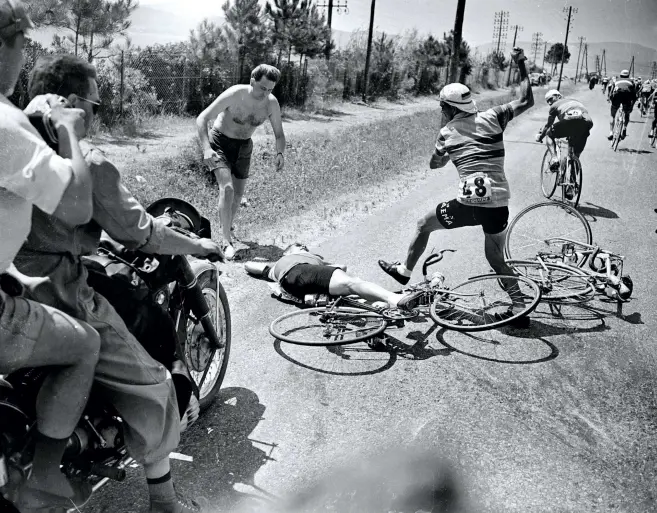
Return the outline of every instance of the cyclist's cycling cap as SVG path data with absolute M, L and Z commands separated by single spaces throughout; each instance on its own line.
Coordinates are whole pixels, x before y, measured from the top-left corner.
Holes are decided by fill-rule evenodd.
M 553 89 L 548 91 L 545 95 L 545 98 L 546 102 L 555 97 L 560 99 L 564 97 L 562 95 L 557 89 Z
M 7 40 L 15 36 L 17 33 L 26 31 L 28 29 L 35 28 L 27 13 L 23 4 L 18 0 L 0 0 L 0 40 Z
M 445 86 L 440 93 L 440 100 L 462 111 L 469 113 L 477 113 L 477 108 L 475 103 L 471 96 L 471 90 L 466 86 L 459 83 L 453 83 Z
M 623 78 L 629 78 L 629 71 L 627 70 L 622 70 L 620 74 L 620 77 Z

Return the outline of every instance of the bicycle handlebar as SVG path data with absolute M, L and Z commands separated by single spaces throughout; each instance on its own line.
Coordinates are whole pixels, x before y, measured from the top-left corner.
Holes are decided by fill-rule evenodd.
M 427 270 L 429 266 L 437 263 L 443 259 L 443 253 L 448 252 L 456 252 L 456 250 L 450 249 L 445 249 L 438 252 L 439 253 L 434 253 L 428 256 L 425 260 L 422 267 L 423 276 L 426 278 L 427 274 Z

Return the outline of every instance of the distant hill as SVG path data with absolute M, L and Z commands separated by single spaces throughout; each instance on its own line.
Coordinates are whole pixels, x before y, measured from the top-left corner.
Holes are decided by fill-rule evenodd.
M 616 75 L 623 69 L 628 69 L 633 55 L 635 59 L 635 76 L 650 76 L 652 63 L 657 61 L 657 49 L 651 48 L 634 43 L 610 42 L 588 43 L 588 67 L 590 71 L 595 70 L 595 55 L 602 57 L 603 48 L 607 52 L 605 53 L 607 73 L 611 75 Z M 571 55 L 569 62 L 564 65 L 564 72 L 570 76 L 574 74 L 577 63 L 577 56 L 580 44 L 576 41 L 567 45 Z M 531 42 L 525 41 L 519 41 L 516 45 L 525 49 L 525 53 L 533 61 L 533 54 L 531 50 Z M 483 56 L 496 47 L 492 43 L 475 47 Z M 541 47 L 538 52 L 537 61 L 541 65 L 543 52 Z M 505 48 L 506 53 L 510 52 L 510 43 Z M 584 47 L 582 47 L 582 55 L 584 52 Z

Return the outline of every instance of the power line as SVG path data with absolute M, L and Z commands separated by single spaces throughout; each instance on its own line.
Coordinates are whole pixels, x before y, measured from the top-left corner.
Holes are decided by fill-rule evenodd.
M 509 11 L 499 11 L 495 12 L 494 19 L 493 44 L 497 41 L 497 46 L 496 53 L 499 53 L 502 40 L 506 46 L 506 38 L 508 29 L 509 15 Z
M 579 70 L 580 54 L 581 54 L 583 41 L 585 40 L 585 37 L 581 36 L 578 39 L 580 44 L 579 45 L 578 55 L 576 67 L 575 80 L 576 84 L 579 80 L 579 74 L 580 68 Z
M 573 12 L 577 13 L 578 9 L 571 6 L 567 8 L 564 7 L 563 11 L 568 12 L 567 21 L 565 40 L 561 57 L 561 64 L 558 83 L 557 90 L 560 90 L 561 81 L 562 79 L 563 69 L 567 47 L 567 42 L 571 24 L 571 20 Z
M 539 49 L 542 44 L 542 35 L 544 35 L 540 32 L 537 32 L 532 34 L 532 49 L 534 52 L 534 64 L 536 64 L 537 55 Z

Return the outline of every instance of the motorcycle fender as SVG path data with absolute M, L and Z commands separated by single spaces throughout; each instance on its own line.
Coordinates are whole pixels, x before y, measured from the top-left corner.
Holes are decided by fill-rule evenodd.
M 189 258 L 188 260 L 191 267 L 194 272 L 195 276 L 198 277 L 204 272 L 208 271 L 212 272 L 214 278 L 218 279 L 221 274 L 222 274 L 218 267 L 212 263 L 207 261 L 193 258 Z

